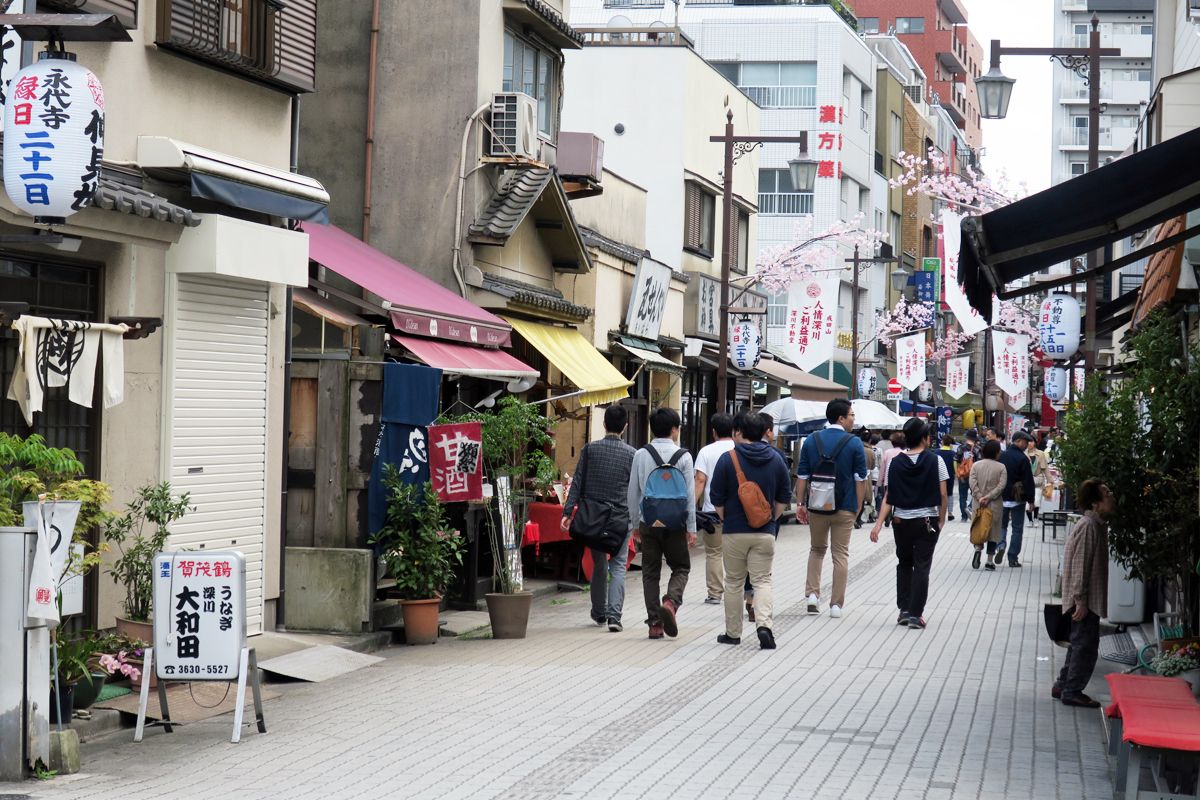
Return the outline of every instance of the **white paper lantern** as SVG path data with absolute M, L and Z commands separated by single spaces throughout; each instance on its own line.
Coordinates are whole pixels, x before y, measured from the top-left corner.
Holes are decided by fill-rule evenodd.
M 761 334 L 757 325 L 748 320 L 743 320 L 736 323 L 730 331 L 730 360 L 738 370 L 746 370 L 754 368 L 759 363 L 761 352 Z
M 870 367 L 862 367 L 859 372 L 857 381 L 860 397 L 867 398 L 871 397 L 876 391 L 878 384 L 878 378 L 875 369 Z
M 1038 325 L 1041 348 L 1048 358 L 1054 360 L 1066 360 L 1073 356 L 1078 350 L 1080 342 L 1080 304 L 1073 296 L 1061 294 L 1051 294 L 1042 302 L 1039 313 Z
M 917 387 L 917 397 L 920 402 L 928 402 L 932 399 L 933 393 L 933 384 L 929 381 L 924 381 Z
M 12 79 L 4 112 L 4 182 L 6 192 L 17 207 L 36 218 L 49 222 L 58 221 L 89 205 L 95 193 L 103 155 L 105 107 L 103 89 L 92 71 L 74 62 L 74 54 L 42 53 L 38 61 L 20 70 Z
M 1045 396 L 1053 403 L 1059 403 L 1066 397 L 1068 376 L 1066 369 L 1059 367 L 1050 367 L 1045 370 L 1043 382 Z

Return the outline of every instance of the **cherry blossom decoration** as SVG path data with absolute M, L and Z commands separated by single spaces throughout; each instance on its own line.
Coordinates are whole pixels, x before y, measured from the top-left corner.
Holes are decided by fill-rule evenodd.
M 860 213 L 848 222 L 838 222 L 814 235 L 812 217 L 806 214 L 799 223 L 794 243 L 785 245 L 766 251 L 757 264 L 756 279 L 772 294 L 782 294 L 794 283 L 812 278 L 815 272 L 842 269 L 842 261 L 856 245 L 864 258 L 874 255 L 880 243 L 887 238 L 885 233 L 862 228 L 863 217 Z

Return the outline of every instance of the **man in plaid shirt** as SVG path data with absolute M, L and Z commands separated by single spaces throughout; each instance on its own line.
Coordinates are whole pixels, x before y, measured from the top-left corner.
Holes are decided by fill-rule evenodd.
M 612 509 L 610 520 L 611 529 L 626 532 L 626 539 L 614 557 L 602 551 L 591 547 L 593 568 L 591 583 L 591 618 L 598 625 L 608 625 L 609 632 L 623 631 L 621 620 L 625 590 L 630 522 L 627 501 L 628 483 L 636 451 L 621 439 L 627 425 L 628 413 L 622 405 L 614 404 L 605 409 L 604 422 L 606 435 L 603 439 L 589 443 L 581 451 L 565 505 L 561 527 L 564 532 L 569 531 L 571 518 L 582 497 L 608 504 Z

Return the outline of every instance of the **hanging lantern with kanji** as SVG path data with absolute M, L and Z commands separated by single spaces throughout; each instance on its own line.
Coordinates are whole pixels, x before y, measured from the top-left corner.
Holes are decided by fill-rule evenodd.
M 878 378 L 876 370 L 872 367 L 862 367 L 859 372 L 857 382 L 860 397 L 865 398 L 869 398 L 876 392 L 878 384 Z
M 1051 294 L 1041 303 L 1038 319 L 1038 327 L 1041 349 L 1047 358 L 1059 361 L 1069 359 L 1078 351 L 1080 342 L 1081 313 L 1079 301 L 1070 295 L 1060 294 Z
M 1058 367 L 1050 367 L 1045 370 L 1043 380 L 1045 396 L 1053 403 L 1059 403 L 1066 397 L 1068 381 L 1066 368 Z
M 919 401 L 923 403 L 928 402 L 932 399 L 933 393 L 933 384 L 929 381 L 924 381 L 917 387 L 917 397 Z
M 743 319 L 735 324 L 730 331 L 730 358 L 733 365 L 740 370 L 748 370 L 754 368 L 759 362 L 761 354 L 761 333 L 757 325 L 750 321 Z

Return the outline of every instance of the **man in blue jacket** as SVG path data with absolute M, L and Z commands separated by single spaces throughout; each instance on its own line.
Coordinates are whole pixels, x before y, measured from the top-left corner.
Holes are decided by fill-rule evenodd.
M 765 426 L 761 414 L 743 411 L 734 421 L 735 448 L 719 457 L 712 480 L 711 501 L 723 520 L 722 545 L 725 575 L 724 601 L 726 632 L 718 636 L 718 643 L 740 645 L 742 628 L 741 590 L 748 575 L 754 590 L 753 607 L 761 649 L 775 649 L 772 625 L 772 570 L 779 516 L 791 500 L 788 468 L 773 446 L 763 441 Z M 765 525 L 752 525 L 740 499 L 739 490 L 743 477 L 747 484 L 755 484 L 770 507 L 772 513 Z
M 848 579 L 849 547 L 855 519 L 869 487 L 865 452 L 861 441 L 850 433 L 854 426 L 854 411 L 851 403 L 843 398 L 829 401 L 826 411 L 826 428 L 809 436 L 803 445 L 797 470 L 796 497 L 798 508 L 796 517 L 799 524 L 810 524 L 811 544 L 806 584 L 807 608 L 809 614 L 819 614 L 819 592 L 824 557 L 831 543 L 833 550 L 833 576 L 829 610 L 831 618 L 842 616 Z M 836 484 L 834 508 L 817 508 L 809 494 L 809 484 L 828 483 L 827 478 Z M 833 460 L 835 474 L 831 476 L 819 474 L 825 457 Z
M 1007 551 L 1009 567 L 1019 568 L 1023 565 L 1019 562 L 1025 519 L 1024 505 L 1032 510 L 1035 498 L 1035 489 L 1031 465 L 1026 450 L 1033 438 L 1022 429 L 1012 435 L 1012 445 L 1001 452 L 999 460 L 1006 467 L 1008 474 L 1007 483 L 1002 496 L 1003 506 L 1001 538 L 994 555 L 994 563 L 999 566 Z

